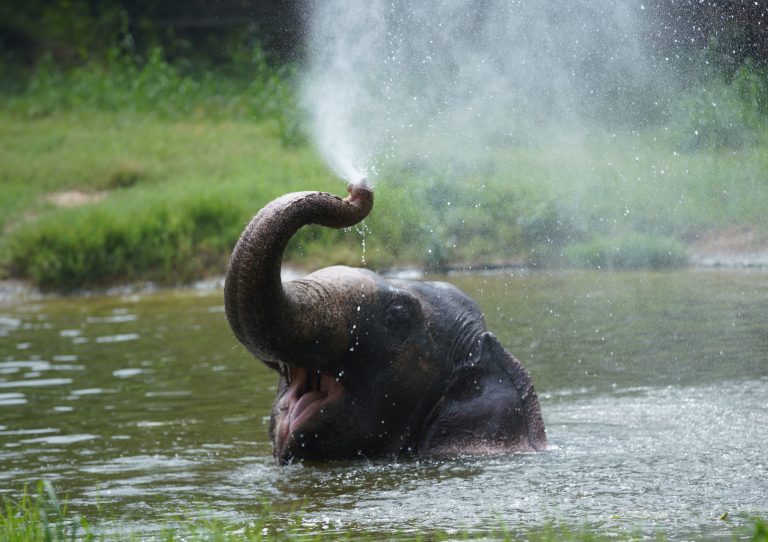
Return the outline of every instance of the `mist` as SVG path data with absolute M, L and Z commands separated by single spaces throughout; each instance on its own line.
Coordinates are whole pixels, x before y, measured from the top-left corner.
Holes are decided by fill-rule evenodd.
M 309 114 L 312 139 L 334 173 L 350 183 L 365 177 L 371 182 L 409 167 L 446 174 L 491 166 L 503 149 L 515 146 L 572 145 L 589 138 L 594 126 L 620 121 L 646 119 L 659 114 L 665 68 L 655 61 L 643 39 L 644 7 L 640 2 L 624 0 L 594 0 L 559 3 L 536 0 L 510 2 L 506 0 L 428 0 L 416 3 L 399 0 L 374 0 L 364 3 L 351 0 L 328 0 L 312 4 L 308 45 L 308 64 L 302 87 L 302 103 Z

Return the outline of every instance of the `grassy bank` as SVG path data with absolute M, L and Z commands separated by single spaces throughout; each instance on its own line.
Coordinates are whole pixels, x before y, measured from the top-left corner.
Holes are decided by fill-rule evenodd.
M 0 232 L 0 275 L 26 278 L 43 287 L 66 289 L 145 279 L 172 284 L 223 272 L 229 252 L 247 219 L 272 198 L 293 190 L 329 190 L 343 195 L 345 185 L 330 174 L 302 133 L 294 102 L 290 69 L 270 67 L 257 50 L 242 60 L 238 70 L 256 74 L 250 78 L 215 71 L 192 76 L 165 61 L 158 51 L 139 64 L 122 58 L 63 71 L 44 61 L 22 86 L 4 86 L 0 117 Z M 291 243 L 287 258 L 304 267 L 340 263 L 381 268 L 410 264 L 439 269 L 448 265 L 523 262 L 533 265 L 568 265 L 622 268 L 678 266 L 686 261 L 686 245 L 707 232 L 744 224 L 768 232 L 768 123 L 761 123 L 760 85 L 741 97 L 736 80 L 714 87 L 732 98 L 728 114 L 695 107 L 678 120 L 638 131 L 592 127 L 576 142 L 491 148 L 480 166 L 467 170 L 448 163 L 443 171 L 423 170 L 415 159 L 378 180 L 376 208 L 363 227 L 340 232 L 308 228 Z M 718 136 L 718 129 L 731 133 L 734 122 L 742 127 L 741 138 Z M 685 96 L 690 102 L 711 97 Z
M 149 115 L 99 111 L 62 113 L 32 120 L 0 112 L 0 165 L 4 196 L 0 205 L 0 258 L 7 273 L 28 278 L 43 286 L 62 288 L 147 278 L 170 284 L 222 271 L 228 254 L 247 219 L 269 200 L 289 191 L 318 189 L 343 194 L 344 184 L 333 178 L 309 146 L 285 146 L 277 120 L 169 120 Z M 487 174 L 469 174 L 459 179 L 413 171 L 378 182 L 376 207 L 365 228 L 365 255 L 358 231 L 336 232 L 309 228 L 293 243 L 288 256 L 304 265 L 365 262 L 375 268 L 411 263 L 438 268 L 451 263 L 526 261 L 550 265 L 564 263 L 591 265 L 606 258 L 598 253 L 622 252 L 632 267 L 642 267 L 645 261 L 680 264 L 686 256 L 683 244 L 710 230 L 744 224 L 765 227 L 767 153 L 764 146 L 682 153 L 660 142 L 653 145 L 629 135 L 621 142 L 596 143 L 589 149 L 518 149 L 503 158 L 509 168 Z M 56 196 L 70 191 L 80 195 L 80 204 L 69 206 Z M 655 258 L 661 248 L 668 256 Z
M 637 540 L 647 539 L 647 533 L 638 532 L 632 533 L 601 530 L 597 528 L 547 525 L 517 530 L 508 529 L 501 525 L 481 533 L 463 533 L 436 531 L 421 533 L 384 534 L 379 532 L 323 530 L 317 531 L 317 526 L 304 526 L 299 512 L 289 521 L 279 521 L 273 517 L 266 505 L 261 513 L 243 526 L 214 519 L 202 519 L 204 514 L 198 519 L 180 520 L 180 525 L 170 525 L 148 533 L 131 524 L 121 527 L 99 525 L 99 518 L 87 518 L 71 510 L 66 502 L 60 500 L 51 485 L 40 483 L 36 495 L 26 493 L 17 501 L 3 498 L 0 510 L 0 542 L 61 542 L 74 540 L 93 541 L 125 540 L 200 541 L 240 541 L 269 542 L 275 540 L 324 541 L 329 540 L 426 540 L 430 541 L 488 539 L 503 541 L 528 540 L 533 542 L 564 541 Z M 768 524 L 760 518 L 753 518 L 747 521 L 748 527 L 734 528 L 733 533 L 734 538 L 756 542 L 768 542 Z M 666 540 L 666 534 L 657 533 L 655 540 Z

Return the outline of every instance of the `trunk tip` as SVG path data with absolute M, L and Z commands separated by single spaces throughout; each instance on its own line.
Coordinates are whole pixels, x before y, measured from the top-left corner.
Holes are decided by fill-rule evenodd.
M 372 187 L 366 177 L 362 177 L 355 182 L 350 182 L 348 186 L 347 191 L 351 194 L 358 190 L 365 190 L 372 193 Z
M 364 177 L 355 183 L 350 183 L 347 188 L 349 196 L 345 199 L 351 203 L 360 201 L 361 203 L 372 202 L 373 196 L 373 189 L 366 178 Z

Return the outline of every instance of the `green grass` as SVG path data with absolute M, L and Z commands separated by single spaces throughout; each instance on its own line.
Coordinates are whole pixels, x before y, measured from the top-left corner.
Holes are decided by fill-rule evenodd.
M 183 281 L 206 270 L 209 263 L 221 264 L 221 257 L 230 249 L 247 219 L 265 202 L 285 192 L 303 187 L 300 181 L 329 186 L 327 177 L 321 180 L 322 167 L 308 151 L 285 150 L 271 132 L 276 128 L 270 123 L 203 122 L 197 123 L 144 119 L 124 123 L 122 117 L 107 114 L 69 115 L 24 122 L 27 138 L 36 139 L 29 131 L 53 143 L 42 155 L 20 141 L 0 151 L 4 186 L 12 198 L 3 199 L 1 224 L 7 233 L 0 253 L 10 261 L 12 270 L 44 285 L 75 286 L 105 281 L 156 278 L 168 282 Z M 86 193 L 109 192 L 105 201 L 70 209 L 58 209 L 45 199 L 48 194 L 74 190 Z M 13 133 L 4 132 L 0 138 L 15 141 Z
M 30 495 L 26 490 L 19 501 L 3 498 L 0 510 L 0 542 L 47 542 L 71 540 L 95 540 L 93 529 L 86 519 L 76 514 L 71 513 L 66 503 L 62 503 L 57 496 L 51 484 L 40 482 L 38 486 L 37 495 Z
M 150 279 L 174 285 L 207 273 L 223 273 L 228 254 L 248 219 L 268 201 L 289 191 L 315 189 L 344 193 L 345 185 L 332 177 L 309 147 L 286 147 L 276 134 L 280 130 L 275 121 L 250 122 L 225 120 L 175 121 L 127 114 L 97 113 L 71 113 L 24 121 L 0 113 L 0 141 L 10 143 L 0 148 L 0 168 L 6 197 L 0 204 L 0 227 L 6 232 L 0 243 L 0 259 L 6 262 L 8 273 L 30 278 L 43 287 L 68 288 L 128 280 Z M 361 264 L 361 236 L 353 230 L 339 232 L 309 227 L 290 245 L 290 256 L 317 264 L 338 263 Z M 420 226 L 415 208 L 398 213 L 398 221 L 372 220 L 370 230 L 384 232 L 397 248 L 393 250 L 369 250 L 368 258 L 382 264 L 395 261 L 411 232 Z M 73 208 L 58 209 L 45 198 L 50 194 L 74 190 L 89 194 L 108 192 L 105 200 Z M 378 192 L 383 215 L 406 203 L 405 189 L 382 187 Z
M 280 521 L 272 515 L 267 504 L 245 524 L 236 524 L 214 519 L 207 519 L 205 513 L 195 514 L 192 519 L 182 520 L 176 526 L 169 524 L 154 531 L 144 532 L 134 523 L 116 524 L 112 520 L 107 527 L 72 511 L 65 501 L 61 501 L 49 482 L 40 482 L 35 495 L 24 492 L 19 501 L 3 497 L 0 509 L 0 542 L 43 542 L 133 540 L 154 540 L 166 542 L 183 541 L 189 542 L 216 541 L 220 542 L 239 541 L 268 542 L 280 540 L 324 541 L 329 540 L 416 540 L 433 541 L 491 539 L 503 541 L 528 540 L 533 542 L 627 540 L 648 539 L 640 532 L 631 533 L 609 531 L 586 527 L 572 528 L 562 525 L 549 524 L 511 531 L 502 525 L 480 533 L 450 533 L 437 530 L 421 533 L 384 533 L 360 531 L 320 531 L 303 525 L 300 512 L 295 513 L 288 521 Z M 748 528 L 734 528 L 733 537 L 754 542 L 768 542 L 768 524 L 760 518 L 751 518 Z M 667 537 L 660 532 L 655 539 L 664 541 Z
M 23 85 L 0 85 L 0 276 L 19 276 L 46 288 L 73 289 L 118 282 L 151 280 L 169 285 L 223 272 L 228 254 L 247 220 L 270 199 L 294 190 L 329 190 L 343 195 L 345 186 L 333 177 L 306 140 L 295 112 L 290 68 L 271 68 L 258 48 L 238 59 L 234 75 L 224 70 L 192 75 L 166 62 L 158 50 L 139 62 L 118 54 L 65 71 L 47 61 L 41 62 Z M 304 267 L 341 263 L 376 268 L 412 264 L 439 270 L 453 264 L 499 264 L 522 261 L 542 265 L 595 265 L 612 268 L 680 265 L 686 256 L 681 244 L 709 231 L 746 224 L 768 234 L 768 121 L 768 110 L 762 92 L 768 81 L 764 73 L 746 71 L 731 82 L 710 86 L 706 96 L 684 96 L 680 102 L 696 104 L 663 126 L 618 132 L 593 125 L 576 144 L 553 141 L 546 144 L 490 148 L 480 167 L 419 167 L 418 156 L 378 180 L 376 206 L 365 227 L 340 232 L 305 228 L 290 245 L 287 258 Z M 77 191 L 99 200 L 73 208 L 58 208 L 50 196 L 64 191 Z M 717 130 L 732 130 L 741 126 L 744 139 L 717 136 Z M 715 114 L 704 107 L 714 92 L 721 105 Z M 692 141 L 692 132 L 709 134 Z
M 279 137 L 280 125 L 272 118 L 259 121 L 216 119 L 176 120 L 135 113 L 103 112 L 68 112 L 31 120 L 0 110 L 0 175 L 4 196 L 0 201 L 0 259 L 8 273 L 29 278 L 44 287 L 69 288 L 147 279 L 172 284 L 223 271 L 227 255 L 247 220 L 264 204 L 287 191 L 317 189 L 344 194 L 344 184 L 333 178 L 309 146 L 286 146 Z M 677 151 L 665 142 L 648 143 L 649 137 L 623 135 L 572 148 L 498 149 L 498 171 L 455 178 L 422 171 L 404 171 L 400 176 L 379 180 L 375 210 L 367 221 L 365 260 L 373 268 L 410 263 L 438 269 L 450 263 L 500 263 L 517 260 L 553 261 L 571 245 L 623 236 L 669 246 L 710 230 L 745 224 L 766 228 L 768 152 L 763 146 L 731 150 Z M 361 237 L 356 231 L 334 232 L 315 228 L 302 232 L 290 247 L 288 258 L 307 266 L 341 263 L 359 265 L 363 257 Z M 73 190 L 107 195 L 103 201 L 60 210 L 46 198 L 52 193 Z M 679 264 L 679 243 L 670 262 Z M 608 266 L 624 267 L 620 258 Z

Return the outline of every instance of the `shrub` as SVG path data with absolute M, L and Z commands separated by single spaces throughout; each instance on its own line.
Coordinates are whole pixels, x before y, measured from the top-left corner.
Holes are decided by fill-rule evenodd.
M 181 68 L 181 63 L 169 63 L 160 47 L 152 49 L 145 58 L 124 52 L 115 46 L 109 50 L 105 60 L 90 60 L 83 64 L 72 68 L 64 68 L 54 63 L 50 55 L 44 55 L 37 63 L 24 88 L 13 93 L 6 84 L 4 107 L 18 114 L 33 118 L 60 112 L 97 110 L 117 112 L 129 111 L 152 114 L 167 118 L 176 119 L 198 116 L 258 119 L 269 118 L 283 119 L 284 112 L 292 109 L 294 98 L 290 81 L 292 69 L 290 65 L 271 67 L 261 46 L 255 45 L 250 51 L 250 55 L 238 55 L 230 65 L 217 69 L 203 70 L 194 75 Z M 300 140 L 295 126 L 285 121 L 285 139 L 293 144 Z
M 704 148 L 736 148 L 757 143 L 762 136 L 768 117 L 768 68 L 757 66 L 748 60 L 738 69 L 730 80 L 718 77 L 702 84 L 701 88 L 694 90 L 684 99 L 681 109 L 683 116 L 680 122 L 682 129 L 681 139 L 683 148 L 687 150 L 696 150 Z
M 687 251 L 684 245 L 673 239 L 634 233 L 621 237 L 595 239 L 591 241 L 573 245 L 565 250 L 566 260 L 573 265 L 607 270 L 628 269 L 663 269 L 684 266 L 688 261 Z
M 11 269 L 14 274 L 30 278 L 44 288 L 70 289 L 122 280 L 150 279 L 168 283 L 181 283 L 200 275 L 212 259 L 221 259 L 238 238 L 247 210 L 224 194 L 195 192 L 183 196 L 151 199 L 147 197 L 120 198 L 102 205 L 58 211 L 21 228 L 10 242 Z

